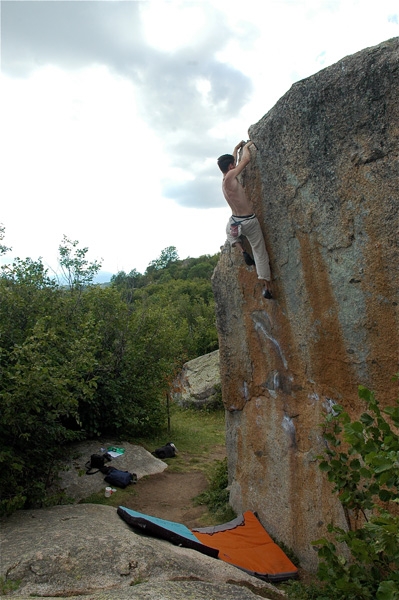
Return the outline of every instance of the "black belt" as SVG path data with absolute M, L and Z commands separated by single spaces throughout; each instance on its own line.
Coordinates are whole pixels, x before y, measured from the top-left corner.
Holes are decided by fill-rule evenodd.
M 239 224 L 240 222 L 236 223 L 235 219 L 240 219 L 241 221 L 246 220 L 248 220 L 256 218 L 256 216 L 253 212 L 253 214 L 244 216 L 240 216 L 232 215 L 231 217 L 233 221 L 234 224 Z
M 239 218 L 254 218 L 256 216 L 255 213 L 250 214 L 252 215 L 239 216 L 232 214 L 232 217 Z

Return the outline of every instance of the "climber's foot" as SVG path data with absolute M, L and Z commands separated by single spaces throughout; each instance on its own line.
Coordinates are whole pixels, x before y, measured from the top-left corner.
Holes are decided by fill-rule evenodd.
M 267 299 L 273 299 L 273 296 L 271 290 L 270 290 L 266 287 L 265 287 L 262 292 L 263 297 Z
M 242 252 L 242 253 L 245 263 L 249 266 L 255 265 L 255 263 L 251 256 L 245 251 Z

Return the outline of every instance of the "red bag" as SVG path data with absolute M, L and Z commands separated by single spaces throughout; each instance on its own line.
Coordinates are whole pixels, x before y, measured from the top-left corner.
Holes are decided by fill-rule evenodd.
M 230 232 L 233 238 L 234 237 L 238 237 L 239 235 L 239 225 L 237 224 L 231 224 L 230 227 Z

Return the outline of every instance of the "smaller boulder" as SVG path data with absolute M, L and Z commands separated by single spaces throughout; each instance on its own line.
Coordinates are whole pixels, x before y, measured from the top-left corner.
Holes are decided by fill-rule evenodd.
M 138 480 L 145 476 L 151 475 L 163 472 L 168 465 L 154 456 L 143 447 L 125 442 L 119 442 L 115 444 L 115 440 L 93 440 L 76 443 L 70 446 L 66 457 L 64 469 L 60 472 L 57 487 L 63 490 L 67 498 L 77 502 L 105 489 L 109 484 L 104 481 L 104 473 L 94 470 L 92 475 L 86 475 L 86 464 L 92 454 L 103 454 L 101 448 L 105 449 L 114 446 L 122 446 L 125 450 L 124 454 L 106 463 L 107 466 L 111 466 L 123 471 L 128 471 L 135 474 Z
M 180 373 L 173 383 L 171 394 L 171 398 L 178 404 L 184 407 L 211 408 L 222 407 L 221 390 L 221 383 L 219 365 L 219 350 L 215 351 L 192 360 L 184 364 Z

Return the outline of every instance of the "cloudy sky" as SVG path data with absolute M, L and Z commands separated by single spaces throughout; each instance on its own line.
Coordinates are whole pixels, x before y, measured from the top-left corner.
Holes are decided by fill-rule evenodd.
M 232 151 L 236 142 L 247 138 L 249 125 L 257 122 L 293 84 L 352 53 L 399 35 L 399 5 L 397 0 L 121 0 L 1 0 L 0 195 L 0 221 L 6 228 L 5 244 L 13 248 L 6 258 L 42 257 L 45 264 L 57 271 L 58 247 L 64 235 L 89 247 L 89 258 L 103 261 L 103 270 L 113 273 L 134 268 L 141 272 L 168 246 L 175 246 L 181 258 L 217 253 L 224 242 L 224 229 L 229 213 L 220 190 L 221 177 L 215 161 L 218 155 Z

